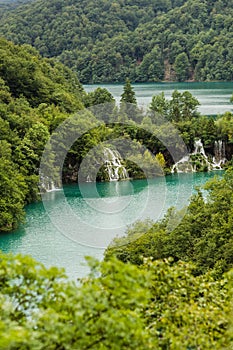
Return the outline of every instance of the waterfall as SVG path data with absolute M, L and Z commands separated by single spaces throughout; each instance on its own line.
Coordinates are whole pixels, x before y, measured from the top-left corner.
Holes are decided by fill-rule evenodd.
M 222 163 L 223 165 L 226 161 L 225 149 L 225 145 L 224 141 L 220 140 L 216 141 L 215 140 L 214 147 L 214 152 L 213 163 L 214 169 L 221 169 Z
M 46 192 L 59 191 L 60 189 L 58 186 L 57 188 L 53 180 L 47 176 L 42 176 L 44 175 L 40 174 L 40 184 L 41 192 Z
M 177 173 L 189 172 L 193 172 L 193 168 L 191 163 L 190 160 L 190 155 L 186 155 L 173 165 L 172 169 L 171 170 L 172 173 L 176 172 Z
M 87 156 L 82 164 L 81 172 L 79 169 L 79 178 L 81 181 L 90 182 L 95 181 L 97 177 L 99 180 L 108 181 L 117 181 L 129 178 L 127 171 L 124 166 L 124 162 L 119 152 L 116 150 L 111 149 L 107 147 L 101 147 L 100 149 L 94 150 Z
M 92 182 L 90 176 L 91 175 L 87 175 L 86 182 Z
M 203 143 L 202 143 L 201 139 L 198 139 L 194 141 L 194 151 L 188 155 L 187 155 L 174 164 L 171 171 L 172 173 L 176 172 L 178 173 L 189 172 L 204 171 L 211 170 L 213 167 L 211 163 L 209 161 L 204 149 Z
M 128 178 L 128 174 L 126 169 L 125 168 L 122 164 L 123 160 L 120 154 L 117 150 L 112 150 L 109 148 L 105 148 L 104 151 L 104 162 L 105 168 L 108 174 L 109 181 L 117 181 L 122 179 L 126 179 Z
M 202 142 L 201 139 L 197 139 L 199 140 L 195 140 L 194 143 L 194 152 L 191 154 L 198 154 L 198 153 L 203 155 L 205 159 L 206 158 L 207 160 L 207 157 L 205 153 L 204 147 Z

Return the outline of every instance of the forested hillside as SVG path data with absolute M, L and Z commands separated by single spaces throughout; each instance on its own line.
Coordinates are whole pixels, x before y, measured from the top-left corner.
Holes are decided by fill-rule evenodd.
M 124 81 L 127 76 L 132 81 L 141 82 L 145 81 L 176 80 L 180 81 L 189 80 L 233 80 L 233 29 L 232 25 L 233 9 L 233 0 L 202 1 L 198 0 L 146 0 L 118 0 L 114 1 L 108 0 L 91 1 L 87 0 L 54 0 L 50 1 L 38 0 L 18 7 L 13 11 L 2 13 L 0 20 L 0 34 L 17 43 L 27 43 L 36 47 L 43 56 L 56 57 L 78 73 L 80 81 L 84 83 L 113 82 Z
M 0 45 L 0 161 L 0 230 L 12 230 L 23 217 L 23 208 L 25 204 L 37 199 L 38 193 L 38 174 L 41 154 L 51 131 L 62 120 L 66 118 L 73 112 L 83 107 L 81 100 L 83 91 L 76 76 L 67 68 L 61 64 L 40 57 L 36 50 L 28 46 L 20 47 L 1 39 Z

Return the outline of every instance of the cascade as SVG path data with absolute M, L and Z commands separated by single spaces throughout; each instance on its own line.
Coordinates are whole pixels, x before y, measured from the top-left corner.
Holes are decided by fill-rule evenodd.
M 95 181 L 96 177 L 96 173 L 101 167 L 101 178 L 110 181 L 117 181 L 129 178 L 127 171 L 123 164 L 123 160 L 120 154 L 117 150 L 113 150 L 107 147 L 101 148 L 101 152 L 94 152 L 90 154 L 90 158 L 86 158 L 86 163 L 82 169 L 84 175 L 79 174 L 80 178 L 87 182 Z
M 86 182 L 92 182 L 90 176 L 91 175 L 87 175 Z
M 187 155 L 174 164 L 171 171 L 172 173 L 176 172 L 178 173 L 189 172 L 193 172 L 207 170 L 212 170 L 213 166 L 209 161 L 204 149 L 203 143 L 202 143 L 201 139 L 198 139 L 194 141 L 194 151 L 188 155 Z
M 198 154 L 198 153 L 203 155 L 205 159 L 206 158 L 207 160 L 207 157 L 205 153 L 204 147 L 202 142 L 201 139 L 197 139 L 199 140 L 195 140 L 194 143 L 194 152 L 191 154 Z
M 112 181 L 117 181 L 129 178 L 127 171 L 123 164 L 123 160 L 119 152 L 106 147 L 104 147 L 99 158 L 94 160 L 97 160 L 97 164 L 99 165 L 103 164 L 104 170 L 107 176 L 107 180 Z M 52 179 L 47 176 L 40 175 L 40 186 L 42 192 L 47 192 L 56 191 L 60 189 L 56 185 L 56 184 Z M 90 168 L 86 167 L 87 171 L 88 172 L 84 172 L 84 177 L 82 181 L 92 182 L 96 174 L 91 174 Z M 86 165 L 91 164 L 90 162 Z M 93 159 L 93 154 L 92 157 Z
M 53 180 L 47 176 L 44 176 L 40 174 L 40 187 L 42 192 L 46 192 L 59 191 L 60 189 L 58 186 L 57 188 Z
M 126 169 L 125 168 L 122 164 L 123 159 L 122 158 L 119 152 L 115 150 L 111 150 L 110 148 L 105 148 L 104 151 L 104 162 L 105 168 L 108 174 L 109 180 L 110 181 L 117 181 L 122 179 L 126 179 L 128 178 L 128 174 Z
M 213 165 L 214 169 L 221 169 L 222 163 L 223 165 L 226 161 L 225 149 L 225 145 L 224 141 L 220 140 L 216 141 L 215 140 L 214 146 L 214 150 Z

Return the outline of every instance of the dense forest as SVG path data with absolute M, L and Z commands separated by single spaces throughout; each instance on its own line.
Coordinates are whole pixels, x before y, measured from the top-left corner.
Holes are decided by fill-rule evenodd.
M 123 0 L 112 1 L 108 0 L 92 1 L 88 0 L 74 1 L 53 0 L 48 2 L 44 0 L 37 0 L 17 7 L 12 11 L 6 9 L 0 12 L 0 34 L 17 44 L 27 43 L 37 48 L 44 57 L 55 57 L 78 73 L 81 83 L 123 82 L 128 76 L 132 82 L 142 82 L 168 80 L 184 81 L 188 80 L 205 81 L 220 80 L 233 81 L 232 19 L 233 15 L 233 5 L 232 0 L 201 1 L 197 0 L 145 0 L 141 1 Z
M 41 153 L 52 129 L 73 112 L 83 108 L 82 99 L 83 90 L 77 78 L 70 70 L 59 63 L 46 59 L 42 59 L 35 50 L 27 45 L 20 47 L 1 39 L 0 44 L 0 154 L 1 158 L 0 167 L 0 186 L 1 190 L 0 209 L 0 230 L 12 230 L 22 217 L 24 205 L 38 198 L 38 173 Z

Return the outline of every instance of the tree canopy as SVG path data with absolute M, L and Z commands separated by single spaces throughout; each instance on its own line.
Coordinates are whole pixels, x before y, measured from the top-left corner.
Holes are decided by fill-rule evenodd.
M 1 159 L 0 166 L 0 185 L 1 189 L 0 210 L 0 231 L 8 231 L 14 229 L 23 216 L 23 207 L 28 203 L 38 198 L 38 174 L 40 162 L 40 158 L 51 131 L 58 123 L 57 119 L 65 120 L 71 113 L 83 108 L 84 91 L 75 74 L 60 63 L 47 59 L 42 59 L 36 50 L 29 46 L 18 46 L 0 38 L 0 155 Z
M 45 57 L 55 57 L 77 72 L 81 83 L 122 82 L 128 77 L 133 82 L 141 82 L 167 80 L 175 80 L 180 81 L 189 80 L 204 81 L 219 80 L 232 81 L 233 62 L 232 41 L 232 22 L 233 10 L 232 1 L 168 0 L 164 1 L 156 0 L 139 1 L 127 0 L 103 0 L 96 2 L 88 0 L 74 1 L 53 0 L 49 2 L 42 0 L 36 0 L 9 9 L 5 8 L 0 15 L 0 34 L 18 44 L 26 43 L 32 45 Z
M 90 275 L 79 282 L 78 286 L 72 281 L 67 280 L 63 271 L 56 268 L 47 269 L 29 257 L 5 255 L 0 254 L 0 298 L 1 302 L 0 325 L 0 349 L 14 350 L 77 349 L 111 349 L 115 350 L 130 349 L 167 349 L 172 350 L 203 349 L 207 350 L 229 348 L 232 344 L 230 327 L 231 323 L 231 302 L 232 272 L 217 281 L 209 274 L 197 277 L 193 275 L 193 265 L 182 262 L 174 264 L 171 259 L 163 261 L 154 261 L 147 259 L 140 268 L 131 264 L 125 264 L 115 259 L 100 263 L 89 258 L 89 262 L 91 269 Z

